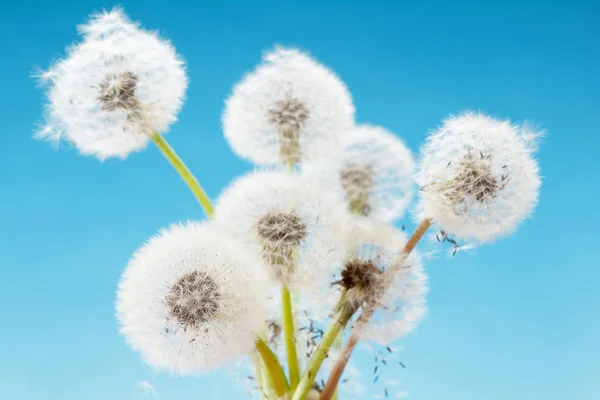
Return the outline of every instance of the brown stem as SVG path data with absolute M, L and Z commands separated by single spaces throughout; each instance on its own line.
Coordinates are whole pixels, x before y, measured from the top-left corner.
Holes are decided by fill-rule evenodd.
M 368 322 L 376 310 L 376 306 L 372 306 L 362 312 L 356 324 L 352 330 L 352 333 L 345 345 L 343 350 L 334 365 L 322 392 L 319 400 L 330 400 L 334 393 L 343 372 L 358 341 L 361 331 Z M 405 245 L 397 264 L 401 267 L 404 262 L 409 255 L 423 236 L 432 223 L 432 219 L 424 219 L 415 230 Z

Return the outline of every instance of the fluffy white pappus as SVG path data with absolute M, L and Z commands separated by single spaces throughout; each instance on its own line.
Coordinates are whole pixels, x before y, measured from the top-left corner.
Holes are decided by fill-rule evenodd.
M 93 15 L 88 23 L 78 28 L 83 40 L 68 48 L 66 57 L 58 61 L 39 76 L 47 88 L 46 124 L 36 134 L 37 138 L 59 141 L 64 140 L 75 146 L 82 154 L 95 156 L 101 160 L 111 157 L 126 158 L 130 153 L 142 150 L 148 143 L 151 133 L 165 133 L 176 119 L 183 102 L 188 81 L 183 62 L 171 44 L 156 33 L 143 30 L 137 24 L 130 21 L 120 8 L 109 12 Z
M 141 352 L 143 359 L 157 369 L 183 374 L 200 372 L 213 369 L 253 349 L 256 335 L 263 328 L 266 315 L 265 285 L 268 281 L 261 271 L 247 267 L 261 262 L 252 252 L 248 252 L 211 223 L 190 222 L 185 224 L 174 225 L 152 238 L 136 252 L 123 274 L 117 294 L 116 309 L 122 332 L 131 346 Z
M 331 191 L 301 175 L 284 170 L 257 171 L 237 179 L 224 192 L 216 202 L 214 221 L 230 234 L 262 254 L 264 262 L 261 268 L 266 268 L 271 277 L 294 290 L 313 287 L 326 281 L 332 270 L 340 265 L 345 253 L 345 242 L 344 229 L 350 216 L 340 204 L 340 199 Z
M 338 187 L 343 193 L 350 208 L 354 213 L 387 222 L 395 220 L 403 215 L 412 198 L 414 187 L 415 161 L 412 153 L 399 137 L 381 127 L 366 125 L 356 126 L 348 132 L 342 143 L 341 150 L 328 158 L 319 160 L 305 165 L 304 171 L 330 181 L 331 187 Z
M 233 92 L 227 101 L 222 120 L 224 133 L 235 153 L 259 165 L 272 165 L 291 162 L 298 163 L 328 155 L 336 147 L 343 136 L 354 124 L 354 108 L 351 96 L 345 84 L 331 71 L 313 59 L 307 54 L 294 49 L 277 47 L 264 55 L 262 64 L 254 71 L 248 74 L 234 87 Z
M 417 181 L 421 188 L 417 212 L 417 218 L 433 218 L 442 229 L 455 237 L 485 242 L 513 232 L 521 221 L 528 217 L 536 206 L 541 183 L 538 165 L 533 156 L 537 148 L 536 141 L 541 134 L 535 131 L 528 125 L 520 126 L 479 113 L 467 111 L 457 116 L 453 116 L 444 121 L 441 127 L 430 135 L 421 150 L 420 163 Z
M 362 337 L 386 344 L 400 338 L 414 329 L 425 315 L 427 310 L 426 297 L 428 290 L 428 278 L 423 266 L 421 256 L 414 250 L 401 265 L 397 265 L 402 251 L 407 241 L 406 234 L 391 226 L 366 220 L 357 224 L 351 231 L 352 248 L 355 254 L 346 264 L 346 271 L 350 263 L 357 265 L 361 262 L 381 272 L 378 280 L 378 275 L 366 279 L 366 287 L 348 290 L 347 294 L 352 296 L 353 290 L 360 289 L 364 297 L 353 299 L 362 301 L 365 307 L 375 304 L 376 310 L 369 323 L 361 332 Z

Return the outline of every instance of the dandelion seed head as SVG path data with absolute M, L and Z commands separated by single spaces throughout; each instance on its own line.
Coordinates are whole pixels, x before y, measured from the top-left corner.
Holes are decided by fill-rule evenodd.
M 353 213 L 381 221 L 390 222 L 402 216 L 411 200 L 414 184 L 415 163 L 411 152 L 397 136 L 380 127 L 367 125 L 358 125 L 349 130 L 337 152 L 327 158 L 308 163 L 302 168 L 305 172 L 327 182 L 328 186 L 340 190 L 348 207 Z
M 370 323 L 359 333 L 364 337 L 382 344 L 387 344 L 407 334 L 417 326 L 426 312 L 427 276 L 422 265 L 421 256 L 414 250 L 403 263 L 399 263 L 402 250 L 406 244 L 407 238 L 405 233 L 387 224 L 363 218 L 357 217 L 353 228 L 348 230 L 349 249 L 353 249 L 353 256 L 350 260 L 350 265 L 362 261 L 361 268 L 370 267 L 373 273 L 367 274 L 362 287 L 355 287 L 347 292 L 349 306 L 368 308 L 375 307 L 376 311 L 373 315 Z
M 58 138 L 70 142 L 84 155 L 92 155 L 102 160 L 112 157 L 126 158 L 130 153 L 143 150 L 154 132 L 166 133 L 170 125 L 175 121 L 182 104 L 187 84 L 184 63 L 168 41 L 130 21 L 120 8 L 93 15 L 87 23 L 78 28 L 82 40 L 68 48 L 66 56 L 56 62 L 46 71 L 37 75 L 45 82 L 48 101 L 44 127 L 35 134 L 37 138 L 54 140 Z
M 222 120 L 224 133 L 230 145 L 237 154 L 259 165 L 271 165 L 285 163 L 299 163 L 328 155 L 339 143 L 344 134 L 351 128 L 354 122 L 354 108 L 350 94 L 343 82 L 331 71 L 306 54 L 295 49 L 277 47 L 263 56 L 263 62 L 252 72 L 248 74 L 236 85 L 227 101 Z
M 141 352 L 143 359 L 155 368 L 183 374 L 202 372 L 210 370 L 245 354 L 253 349 L 256 334 L 263 328 L 267 313 L 267 304 L 265 296 L 267 279 L 260 271 L 246 266 L 259 264 L 261 260 L 213 224 L 191 222 L 172 226 L 162 231 L 137 251 L 124 272 L 118 289 L 116 309 L 122 332 L 131 346 Z
M 313 288 L 320 283 L 325 283 L 332 270 L 340 265 L 345 253 L 346 237 L 340 233 L 349 221 L 349 214 L 339 205 L 341 201 L 335 192 L 323 187 L 317 182 L 307 179 L 304 175 L 283 170 L 264 170 L 254 172 L 240 178 L 232 183 L 216 201 L 214 220 L 233 236 L 242 241 L 259 253 L 264 261 L 259 267 L 266 269 L 272 278 L 294 288 Z
M 420 167 L 417 180 L 421 188 L 417 214 L 418 218 L 432 217 L 441 228 L 459 238 L 488 241 L 511 232 L 531 213 L 537 202 L 539 188 L 541 183 L 537 164 L 533 156 L 536 148 L 535 141 L 540 135 L 530 129 L 512 124 L 508 121 L 500 121 L 480 113 L 466 112 L 458 116 L 447 119 L 439 129 L 431 134 L 421 152 Z

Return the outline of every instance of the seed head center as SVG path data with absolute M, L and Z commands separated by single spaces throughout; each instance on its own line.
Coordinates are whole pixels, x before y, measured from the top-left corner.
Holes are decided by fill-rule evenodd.
M 214 279 L 203 272 L 199 271 L 193 271 L 182 276 L 174 283 L 166 297 L 166 303 L 172 316 L 185 328 L 193 328 L 213 318 L 219 309 L 219 301 L 221 297 L 218 286 Z
M 257 225 L 258 235 L 270 246 L 280 246 L 289 247 L 298 246 L 307 237 L 307 226 L 297 214 L 292 212 L 276 212 L 267 214 L 260 219 Z
M 339 176 L 340 182 L 342 187 L 346 193 L 346 197 L 350 204 L 350 207 L 353 212 L 366 216 L 370 214 L 372 208 L 369 202 L 369 193 L 375 184 L 374 177 L 374 171 L 372 166 L 368 164 L 349 162 L 340 171 Z
M 349 290 L 355 288 L 356 288 L 362 291 L 372 291 L 380 281 L 381 272 L 371 260 L 363 260 L 356 258 L 350 260 L 346 263 L 341 275 L 341 280 L 339 283 L 345 288 Z
M 310 113 L 309 109 L 305 103 L 293 98 L 277 101 L 272 108 L 268 110 L 267 115 L 269 123 L 276 127 L 279 136 L 280 146 L 280 153 L 282 160 L 286 163 L 298 163 L 301 159 L 301 151 L 299 139 L 300 133 L 308 120 Z
M 501 182 L 493 175 L 491 164 L 491 153 L 486 155 L 482 152 L 475 154 L 470 149 L 460 161 L 458 173 L 455 179 L 455 183 L 452 192 L 448 194 L 449 199 L 458 204 L 463 204 L 468 197 L 478 202 L 483 203 L 491 199 L 495 198 L 498 192 L 503 189 L 508 182 L 508 176 L 503 176 Z
M 281 134 L 289 139 L 297 138 L 301 130 L 305 125 L 308 120 L 310 113 L 308 107 L 302 102 L 293 98 L 277 101 L 272 108 L 268 110 L 268 121 L 276 127 Z
M 97 98 L 99 100 L 102 110 L 111 112 L 120 109 L 131 111 L 139 109 L 140 105 L 139 101 L 135 95 L 135 91 L 138 81 L 137 77 L 133 72 L 126 71 L 124 72 L 107 74 L 104 80 L 99 86 L 99 94 Z

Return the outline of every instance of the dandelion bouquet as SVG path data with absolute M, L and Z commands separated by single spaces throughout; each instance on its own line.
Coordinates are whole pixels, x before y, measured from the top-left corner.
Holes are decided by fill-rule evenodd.
M 261 64 L 234 87 L 223 112 L 223 133 L 235 153 L 257 165 L 255 170 L 233 181 L 213 203 L 164 137 L 183 104 L 188 81 L 182 60 L 168 41 L 130 21 L 120 8 L 94 15 L 79 30 L 81 41 L 67 49 L 67 56 L 39 75 L 47 87 L 48 104 L 45 124 L 36 137 L 68 142 L 80 152 L 102 160 L 113 157 L 124 158 L 153 142 L 183 179 L 206 213 L 206 220 L 177 223 L 163 229 L 136 251 L 124 271 L 117 291 L 116 314 L 127 342 L 154 368 L 181 374 L 200 373 L 246 360 L 251 361 L 253 385 L 261 399 L 330 399 L 338 396 L 337 390 L 355 370 L 347 364 L 358 341 L 379 345 L 392 354 L 391 344 L 414 329 L 426 313 L 427 276 L 417 244 L 430 229 L 439 240 L 453 243 L 455 252 L 460 249 L 459 240 L 490 242 L 515 230 L 535 207 L 541 182 L 535 156 L 539 133 L 527 126 L 499 120 L 478 112 L 466 111 L 445 120 L 426 140 L 415 163 L 411 152 L 398 137 L 381 127 L 355 124 L 353 102 L 347 86 L 330 70 L 298 49 L 277 47 L 265 53 Z M 419 195 L 413 214 L 418 226 L 410 236 L 394 225 L 410 206 L 415 185 Z M 375 360 L 386 365 L 385 356 Z

